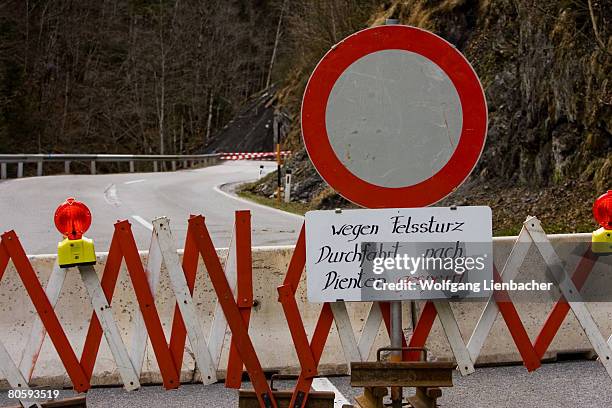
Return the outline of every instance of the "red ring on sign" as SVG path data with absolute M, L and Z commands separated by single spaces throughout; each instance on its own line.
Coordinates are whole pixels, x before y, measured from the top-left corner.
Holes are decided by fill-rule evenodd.
M 303 98 L 301 116 L 304 143 L 310 158 L 322 178 L 343 197 L 366 208 L 418 207 L 430 205 L 446 197 L 468 177 L 476 164 L 484 147 L 487 130 L 487 106 L 482 86 L 474 70 L 464 56 L 452 45 L 437 35 L 418 28 L 399 25 L 388 25 L 363 30 L 348 37 L 329 51 L 318 64 L 308 82 Z M 349 66 L 359 59 L 371 53 L 390 49 L 404 50 L 416 53 L 429 59 L 444 71 L 455 87 L 459 96 L 463 115 L 462 129 L 457 147 L 448 162 L 433 176 L 414 185 L 394 188 L 375 185 L 355 176 L 337 157 L 330 143 L 326 127 L 326 112 L 329 96 L 336 81 Z

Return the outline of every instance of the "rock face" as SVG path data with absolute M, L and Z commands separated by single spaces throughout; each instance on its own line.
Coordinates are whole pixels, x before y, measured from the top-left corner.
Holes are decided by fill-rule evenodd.
M 610 35 L 612 3 L 608 0 L 553 0 L 544 2 L 536 0 L 390 0 L 372 16 L 369 25 L 380 25 L 389 17 L 397 18 L 403 23 L 431 30 L 454 44 L 472 63 L 485 89 L 489 111 L 489 127 L 487 143 L 479 164 L 464 187 L 448 199 L 472 204 L 470 191 L 486 183 L 492 194 L 499 194 L 511 187 L 539 190 L 557 188 L 571 182 L 579 183 L 583 191 L 602 192 L 611 187 L 612 175 L 612 93 L 611 74 L 612 40 Z M 339 205 L 312 169 L 304 154 L 298 154 L 287 164 L 294 168 L 296 195 L 303 200 L 313 200 L 313 206 Z M 290 135 L 291 143 L 299 145 L 298 117 L 296 106 L 284 106 L 295 115 L 294 128 Z M 302 88 L 288 85 L 289 89 L 301 92 Z M 267 190 L 265 183 L 257 189 Z
M 252 96 L 237 113 L 230 122 L 214 135 L 204 149 L 204 153 L 219 153 L 226 152 L 230 153 L 239 152 L 269 152 L 274 151 L 275 142 L 273 129 L 274 111 L 272 104 L 274 100 L 274 90 L 273 88 Z
M 581 176 L 593 162 L 603 163 L 610 158 L 612 143 L 612 90 L 609 84 L 612 43 L 608 34 L 601 31 L 611 16 L 604 14 L 604 1 L 593 6 L 593 21 L 586 1 L 558 1 L 542 2 L 523 0 L 493 0 L 489 2 L 463 1 L 441 3 L 453 3 L 454 7 L 445 10 L 437 9 L 440 18 L 435 20 L 441 34 L 454 40 L 473 64 L 484 85 L 490 110 L 488 143 L 476 173 L 495 178 L 502 178 L 517 183 L 544 186 Z M 472 24 L 465 18 L 463 28 L 446 28 L 444 14 L 462 12 L 469 14 L 476 9 Z M 601 172 L 593 175 L 603 189 L 610 178 Z M 606 43 L 600 43 L 597 38 L 605 38 Z

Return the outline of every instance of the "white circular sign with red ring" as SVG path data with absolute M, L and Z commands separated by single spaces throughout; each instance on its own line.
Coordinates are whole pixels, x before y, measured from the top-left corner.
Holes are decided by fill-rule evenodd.
M 363 30 L 346 38 L 329 51 L 318 64 L 308 82 L 302 104 L 302 134 L 309 157 L 322 178 L 341 195 L 353 202 L 367 208 L 418 207 L 430 205 L 444 198 L 466 179 L 478 161 L 486 140 L 487 124 L 487 106 L 481 83 L 470 64 L 455 47 L 435 34 L 418 28 L 399 25 L 388 25 Z

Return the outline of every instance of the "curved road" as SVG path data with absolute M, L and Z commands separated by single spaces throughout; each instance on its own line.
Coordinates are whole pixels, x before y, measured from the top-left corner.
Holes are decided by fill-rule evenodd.
M 253 246 L 295 244 L 303 218 L 299 216 L 266 207 L 240 199 L 219 189 L 219 185 L 256 180 L 260 167 L 263 163 L 265 172 L 271 172 L 277 166 L 271 162 L 237 161 L 204 168 L 172 172 L 93 175 L 61 175 L 8 180 L 0 183 L 0 231 L 15 230 L 28 254 L 55 253 L 60 236 L 53 223 L 53 215 L 56 207 L 68 197 L 72 196 L 88 205 L 93 215 L 92 225 L 86 235 L 94 240 L 98 252 L 108 251 L 115 221 L 129 219 L 139 249 L 147 249 L 151 236 L 150 223 L 155 217 L 166 216 L 170 218 L 170 223 L 178 248 L 183 247 L 189 214 L 203 214 L 215 245 L 219 247 L 227 247 L 232 234 L 234 210 L 250 209 L 252 214 Z

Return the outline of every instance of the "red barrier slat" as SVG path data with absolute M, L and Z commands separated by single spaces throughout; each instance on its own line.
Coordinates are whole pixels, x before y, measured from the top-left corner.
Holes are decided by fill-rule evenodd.
M 273 408 L 279 408 L 267 382 L 262 368 L 246 328 L 239 309 L 235 301 L 230 287 L 205 224 L 203 216 L 196 216 L 189 220 L 189 224 L 194 224 L 197 231 L 194 235 L 199 250 L 202 256 L 220 304 L 225 315 L 238 351 L 246 367 L 257 396 L 260 406 L 264 407 L 266 398 Z
M 0 280 L 1 280 L 8 264 L 10 258 L 9 255 L 2 245 L 0 245 Z
M 427 301 L 422 311 L 409 343 L 409 347 L 425 347 L 426 341 L 435 321 L 437 315 L 437 311 L 433 302 Z M 420 359 L 420 353 L 410 352 L 407 357 L 407 361 L 416 361 Z
M 334 319 L 330 304 L 324 303 L 310 343 L 308 340 L 295 298 L 295 294 L 303 272 L 306 260 L 305 227 L 303 223 L 284 281 L 284 284 L 278 287 L 279 297 L 286 318 L 301 367 L 301 371 L 293 393 L 289 406 L 293 408 L 302 408 L 306 405 L 313 379 L 317 372 L 317 368 Z
M 199 254 L 195 239 L 195 227 L 189 222 L 185 242 L 182 265 L 188 287 L 191 295 L 193 296 L 198 264 Z M 170 341 L 170 348 L 176 368 L 180 372 L 182 365 L 185 345 L 186 343 L 186 328 L 177 303 L 175 305 Z
M 244 324 L 248 331 L 253 300 L 252 256 L 251 241 L 251 218 L 250 211 L 236 211 L 235 220 L 236 248 L 237 274 L 237 280 L 236 301 L 241 313 Z M 240 388 L 242 381 L 243 363 L 237 350 L 233 336 L 232 337 L 230 348 L 225 385 L 228 388 Z
M 277 288 L 279 297 L 289 328 L 290 334 L 298 356 L 302 370 L 308 376 L 312 377 L 317 375 L 317 370 L 315 360 L 312 352 L 310 348 L 309 342 L 297 304 L 294 294 L 290 285 L 284 285 Z
M 324 303 L 311 340 L 309 349 L 313 355 L 315 367 L 319 364 L 326 342 L 334 320 L 333 314 L 329 303 Z M 312 384 L 313 378 L 308 372 L 305 372 L 303 366 L 298 379 L 289 406 L 299 408 L 305 407 Z M 303 395 L 301 405 L 295 404 L 299 394 Z
M 564 296 L 561 297 L 548 316 L 536 340 L 534 348 L 539 359 L 541 359 L 549 347 L 570 310 L 570 307 Z M 591 251 L 591 246 L 590 244 L 575 269 L 572 279 L 577 289 L 580 291 L 585 283 L 597 260 L 597 255 Z
M 17 236 L 13 230 L 2 234 L 0 243 L 9 255 L 44 326 L 73 384 L 74 388 L 77 392 L 83 392 L 90 388 L 90 384 L 88 379 L 82 368 L 53 308 L 48 299 L 43 288 L 22 247 Z
M 303 224 L 293 253 L 288 268 L 287 273 L 284 280 L 283 285 L 290 285 L 294 294 L 295 294 L 303 272 L 306 260 L 305 241 L 305 224 Z
M 165 389 L 171 389 L 179 387 L 180 383 L 179 374 L 179 369 L 174 365 L 174 361 L 167 344 L 164 333 L 155 304 L 154 298 L 151 292 L 148 282 L 131 230 L 131 225 L 126 220 L 116 224 L 115 227 L 118 234 L 120 245 L 139 305 L 142 315 L 160 370 Z
M 501 290 L 499 291 L 494 291 L 494 298 L 501 314 L 507 326 L 515 344 L 522 358 L 524 365 L 530 373 L 540 367 L 541 363 L 534 349 L 531 341 L 519 315 L 510 298 L 506 291 Z M 502 279 L 494 264 L 493 269 L 494 279 L 496 283 L 501 283 Z

